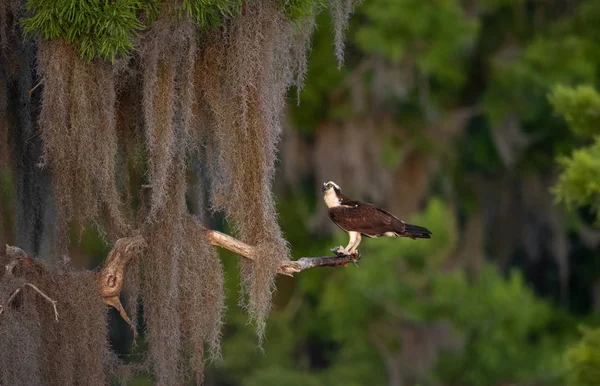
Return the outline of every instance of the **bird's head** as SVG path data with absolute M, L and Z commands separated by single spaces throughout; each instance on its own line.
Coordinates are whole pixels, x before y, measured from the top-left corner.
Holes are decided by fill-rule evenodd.
M 324 182 L 322 189 L 324 193 L 324 199 L 327 206 L 331 208 L 340 204 L 340 199 L 341 189 L 336 183 L 332 181 Z
M 340 192 L 341 190 L 339 186 L 334 182 L 333 181 L 323 182 L 323 186 L 322 188 L 323 192 L 327 192 L 328 190 L 332 189 L 335 191 Z

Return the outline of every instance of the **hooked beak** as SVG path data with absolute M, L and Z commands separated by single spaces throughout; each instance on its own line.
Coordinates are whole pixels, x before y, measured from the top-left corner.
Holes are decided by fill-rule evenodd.
M 324 192 L 328 189 L 327 188 L 326 184 L 323 184 L 322 189 L 323 193 Z

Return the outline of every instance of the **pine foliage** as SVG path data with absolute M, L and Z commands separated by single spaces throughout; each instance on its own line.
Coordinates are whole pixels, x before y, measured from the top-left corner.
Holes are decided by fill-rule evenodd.
M 587 144 L 572 151 L 571 155 L 559 157 L 558 161 L 562 169 L 557 183 L 553 189 L 557 201 L 564 203 L 572 209 L 580 207 L 589 207 L 597 215 L 597 221 L 600 221 L 600 130 L 598 126 L 600 107 L 600 94 L 591 86 L 566 87 L 558 84 L 548 97 L 556 113 L 562 117 L 574 133 L 582 138 Z M 587 386 L 596 384 L 600 378 L 600 329 L 581 327 L 582 336 L 581 340 L 567 351 L 566 356 L 569 385 L 578 386 Z
M 598 379 L 600 379 L 600 329 L 595 329 L 583 327 L 580 328 L 582 335 L 581 340 L 567 351 L 566 357 L 570 378 L 568 379 L 569 385 L 576 386 L 588 386 L 596 384 Z
M 27 3 L 27 9 L 31 15 L 23 20 L 26 32 L 31 34 L 36 33 L 47 39 L 61 38 L 74 47 L 85 60 L 89 61 L 96 57 L 113 61 L 118 54 L 126 54 L 134 49 L 134 39 L 139 31 L 145 28 L 153 21 L 157 11 L 158 0 L 128 0 L 106 1 L 98 0 L 75 2 L 68 0 L 47 1 L 43 0 L 31 0 Z
M 559 157 L 558 162 L 562 168 L 562 172 L 553 191 L 557 200 L 564 203 L 571 208 L 581 206 L 590 206 L 597 214 L 600 207 L 600 131 L 599 127 L 600 95 L 591 86 L 581 86 L 574 88 L 557 85 L 548 97 L 555 110 L 567 123 L 572 131 L 590 144 L 574 150 L 571 155 Z

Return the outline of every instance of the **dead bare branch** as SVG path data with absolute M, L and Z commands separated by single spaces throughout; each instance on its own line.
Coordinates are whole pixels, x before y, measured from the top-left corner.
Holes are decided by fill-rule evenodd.
M 58 322 L 58 316 L 59 316 L 57 308 L 57 301 L 52 299 L 37 287 L 30 283 L 24 283 L 22 286 L 17 288 L 13 292 L 9 297 L 6 303 L 7 307 L 21 291 L 22 291 L 23 287 L 27 286 L 31 288 L 37 292 L 41 296 L 50 303 L 52 304 L 55 316 L 55 320 Z M 0 315 L 2 315 L 5 307 L 2 305 L 0 305 Z
M 48 296 L 42 291 L 34 285 L 30 283 L 24 283 L 24 286 L 28 286 L 33 289 L 40 295 L 52 304 L 54 311 L 55 317 L 55 319 L 58 323 L 58 320 L 57 301 L 52 299 Z
M 99 293 L 106 304 L 118 310 L 121 316 L 130 326 L 135 336 L 136 332 L 135 322 L 131 321 L 120 301 L 120 296 L 123 286 L 127 264 L 141 254 L 147 246 L 145 239 L 139 236 L 118 239 L 113 248 L 109 253 L 103 267 L 96 275 Z M 294 261 L 285 261 L 279 267 L 277 272 L 282 275 L 291 276 L 306 269 L 325 266 L 336 267 L 343 267 L 351 263 L 356 263 L 360 258 L 358 251 L 352 255 L 309 257 L 303 257 Z M 226 234 L 213 230 L 207 229 L 203 232 L 212 245 L 227 249 L 247 259 L 255 260 L 257 255 L 254 247 Z M 5 267 L 5 275 L 14 275 L 15 267 L 20 266 L 27 270 L 34 269 L 45 269 L 20 248 L 6 245 L 6 255 L 11 259 Z M 11 294 L 6 304 L 10 303 L 25 285 L 31 288 L 53 305 L 56 320 L 58 321 L 57 301 L 52 299 L 32 283 L 25 283 Z M 0 304 L 0 315 L 4 310 L 4 306 Z
M 32 89 L 28 91 L 28 96 L 31 97 L 33 93 L 38 87 L 42 85 L 43 81 L 43 79 L 35 85 Z
M 309 268 L 329 266 L 330 267 L 345 267 L 350 263 L 356 264 L 360 257 L 361 254 L 357 253 L 352 255 L 334 256 L 310 257 L 303 257 L 295 261 L 284 262 L 278 269 L 278 273 L 289 276 L 293 276 L 293 274 Z
M 256 256 L 255 255 L 255 251 L 253 247 L 233 237 L 223 233 L 213 230 L 205 229 L 205 234 L 208 239 L 212 245 L 221 247 L 231 251 L 244 257 L 250 259 L 254 260 Z
M 308 257 L 303 257 L 297 260 L 283 262 L 278 269 L 278 273 L 283 275 L 290 276 L 309 268 L 326 266 L 335 267 L 340 267 L 347 266 L 348 263 L 356 263 L 360 257 L 358 252 L 352 255 L 334 256 Z M 224 248 L 238 254 L 243 257 L 253 260 L 257 257 L 254 247 L 223 233 L 213 230 L 206 229 L 205 232 L 206 236 L 212 245 Z

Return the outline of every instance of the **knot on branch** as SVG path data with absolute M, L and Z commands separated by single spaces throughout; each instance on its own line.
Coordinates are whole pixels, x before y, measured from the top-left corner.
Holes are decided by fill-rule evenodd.
M 113 307 L 118 310 L 121 316 L 131 327 L 135 336 L 136 332 L 135 323 L 131 321 L 120 301 L 120 294 L 122 290 L 125 278 L 125 270 L 127 265 L 132 259 L 137 258 L 145 249 L 147 245 L 143 237 L 138 235 L 134 237 L 118 239 L 113 248 L 109 253 L 103 267 L 98 273 L 97 281 L 99 287 L 99 291 L 106 304 Z
M 136 258 L 143 252 L 146 247 L 146 242 L 142 236 L 136 236 L 134 237 L 117 239 L 114 247 L 109 253 L 103 267 L 98 274 L 98 280 L 100 293 L 104 298 L 118 296 L 122 290 L 125 274 L 125 270 L 127 265 L 132 259 Z

